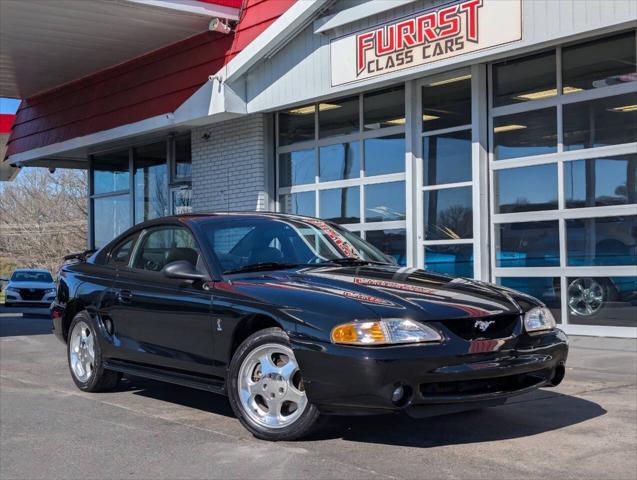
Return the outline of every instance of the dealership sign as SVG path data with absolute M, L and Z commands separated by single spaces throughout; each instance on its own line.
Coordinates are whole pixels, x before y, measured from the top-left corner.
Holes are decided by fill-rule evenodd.
M 330 46 L 332 86 L 336 86 L 422 65 L 519 40 L 522 36 L 521 17 L 521 0 L 466 0 L 459 2 L 447 4 L 346 36 L 332 40 Z

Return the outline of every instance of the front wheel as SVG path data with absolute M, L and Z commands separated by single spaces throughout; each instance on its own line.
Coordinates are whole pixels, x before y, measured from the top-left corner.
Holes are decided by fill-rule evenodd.
M 316 425 L 320 415 L 317 408 L 309 402 L 305 392 L 300 370 L 286 334 L 280 328 L 269 328 L 255 333 L 246 339 L 239 347 L 235 353 L 230 364 L 228 379 L 228 392 L 231 405 L 235 413 L 243 425 L 257 438 L 274 441 L 281 440 L 293 440 L 308 435 Z
M 83 391 L 94 392 L 111 390 L 117 386 L 121 377 L 120 373 L 104 369 L 102 365 L 102 355 L 99 340 L 96 335 L 95 322 L 85 310 L 75 316 L 71 323 L 67 340 L 67 353 L 70 372 L 76 386 Z

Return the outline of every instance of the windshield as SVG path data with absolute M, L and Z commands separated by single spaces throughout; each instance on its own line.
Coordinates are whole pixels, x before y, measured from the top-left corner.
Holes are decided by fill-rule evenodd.
M 35 282 L 52 283 L 53 281 L 51 274 L 47 272 L 27 271 L 17 271 L 12 274 L 11 281 L 18 282 Z
M 389 263 L 388 259 L 383 253 L 354 234 L 344 229 L 322 221 L 310 219 L 302 221 L 295 219 L 253 218 L 235 219 L 209 221 L 202 225 L 208 244 L 216 255 L 224 272 L 228 272 L 259 264 L 274 264 L 296 265 L 317 264 L 351 258 L 382 263 Z

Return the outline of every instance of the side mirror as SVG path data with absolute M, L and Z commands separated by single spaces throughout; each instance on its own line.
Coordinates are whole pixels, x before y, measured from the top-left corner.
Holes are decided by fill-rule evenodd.
M 183 260 L 179 260 L 167 264 L 162 270 L 163 275 L 168 278 L 177 279 L 196 281 L 207 279 L 207 275 L 200 272 L 195 269 L 190 262 Z

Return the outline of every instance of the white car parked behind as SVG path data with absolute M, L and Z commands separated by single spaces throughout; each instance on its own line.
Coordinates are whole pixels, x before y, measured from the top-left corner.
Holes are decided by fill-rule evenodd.
M 38 306 L 47 307 L 55 300 L 56 286 L 52 276 L 47 270 L 35 269 L 16 269 L 10 278 L 5 291 L 5 306 Z

